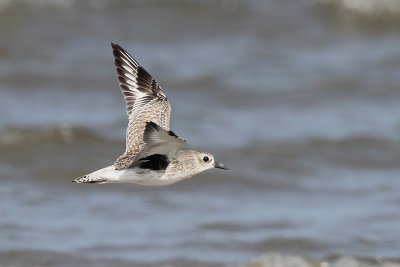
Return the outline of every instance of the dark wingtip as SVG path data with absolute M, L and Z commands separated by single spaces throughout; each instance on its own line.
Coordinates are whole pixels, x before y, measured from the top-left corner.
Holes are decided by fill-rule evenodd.
M 113 49 L 117 49 L 121 47 L 117 44 L 112 42 L 111 41 L 111 46 Z
M 134 67 L 138 68 L 140 65 L 125 49 L 116 43 L 111 42 L 111 46 L 113 51 L 113 53 L 115 60 L 115 64 L 116 66 L 120 65 L 118 61 L 118 59 L 123 58 L 126 60 L 131 61 L 132 65 L 132 67 Z
M 126 50 L 116 43 L 111 42 L 111 46 L 113 50 L 113 53 L 116 59 L 117 58 L 119 57 L 119 54 L 127 53 L 128 55 L 128 52 Z
M 119 54 L 121 53 L 122 49 L 119 45 L 111 42 L 111 46 L 113 51 L 113 54 L 116 60 L 118 58 L 121 56 Z
M 112 42 L 111 41 L 111 46 L 114 54 L 115 56 L 116 51 L 120 50 L 119 49 L 119 45 Z

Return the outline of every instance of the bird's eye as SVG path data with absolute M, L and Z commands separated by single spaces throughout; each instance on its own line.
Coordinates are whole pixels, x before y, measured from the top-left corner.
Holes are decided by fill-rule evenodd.
M 204 155 L 203 160 L 204 162 L 208 162 L 209 161 L 209 157 L 205 156 Z

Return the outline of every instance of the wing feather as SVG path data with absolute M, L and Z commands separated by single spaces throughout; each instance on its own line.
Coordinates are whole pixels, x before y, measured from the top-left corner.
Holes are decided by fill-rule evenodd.
M 159 84 L 127 51 L 117 44 L 111 43 L 115 60 L 115 64 L 118 82 L 126 103 L 126 110 L 129 118 L 128 127 L 126 131 L 126 152 L 118 158 L 114 165 L 116 169 L 124 169 L 131 165 L 133 161 L 144 146 L 144 141 L 143 137 L 147 122 L 151 121 L 168 131 L 170 118 L 171 107 L 165 94 Z
M 154 169 L 155 166 L 160 170 L 165 170 L 169 163 L 174 160 L 179 151 L 183 149 L 186 145 L 186 141 L 180 138 L 175 134 L 171 131 L 168 131 L 162 128 L 153 122 L 148 122 L 145 129 L 144 134 L 144 144 L 143 148 L 137 156 L 133 162 L 132 167 L 138 166 L 142 168 L 147 168 Z

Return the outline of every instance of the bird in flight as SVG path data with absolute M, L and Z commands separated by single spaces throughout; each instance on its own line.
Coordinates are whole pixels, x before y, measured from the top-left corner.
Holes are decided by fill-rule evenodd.
M 112 165 L 72 180 L 77 183 L 134 183 L 149 186 L 162 186 L 172 184 L 212 168 L 229 169 L 222 164 L 217 162 L 211 153 L 194 150 L 183 150 L 187 142 L 169 129 L 171 108 L 170 104 L 160 85 L 127 51 L 117 44 L 111 43 L 119 85 L 124 96 L 129 123 L 126 132 L 126 150 Z

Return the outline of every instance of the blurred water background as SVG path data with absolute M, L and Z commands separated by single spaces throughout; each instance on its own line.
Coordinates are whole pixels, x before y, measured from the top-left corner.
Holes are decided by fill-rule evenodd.
M 199 1 L 195 0 L 147 1 L 1 0 L 0 8 L 0 266 L 243 266 L 400 266 L 400 260 L 400 3 L 394 0 L 285 0 L 254 1 L 226 0 Z M 136 185 L 79 185 L 70 183 L 72 179 L 110 164 L 123 152 L 127 120 L 123 98 L 117 84 L 110 45 L 111 40 L 123 46 L 159 81 L 173 106 L 171 129 L 188 140 L 190 147 L 209 151 L 231 168 L 229 172 L 213 170 L 168 187 L 148 188 Z

